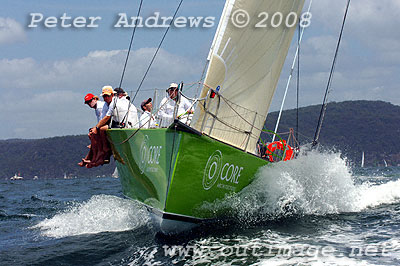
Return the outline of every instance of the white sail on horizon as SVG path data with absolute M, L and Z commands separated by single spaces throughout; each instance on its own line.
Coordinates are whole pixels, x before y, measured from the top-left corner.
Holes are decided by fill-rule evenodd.
M 364 165 L 364 152 L 363 150 L 362 155 L 361 166 L 363 169 Z
M 211 49 L 209 57 L 210 61 L 208 70 L 206 75 L 205 84 L 200 97 L 204 99 L 207 95 L 209 87 L 214 88 L 220 87 L 221 98 L 217 97 L 213 99 L 208 98 L 205 103 L 206 109 L 201 103 L 196 107 L 193 127 L 212 137 L 249 152 L 254 153 L 257 142 L 265 121 L 294 32 L 296 23 L 291 27 L 287 27 L 284 20 L 279 27 L 256 28 L 256 24 L 263 18 L 258 15 L 265 11 L 270 16 L 277 13 L 282 13 L 285 19 L 290 14 L 299 16 L 305 0 L 289 0 L 285 1 L 277 0 L 228 0 L 226 4 Z M 249 14 L 249 24 L 241 29 L 232 23 L 232 17 L 243 9 Z

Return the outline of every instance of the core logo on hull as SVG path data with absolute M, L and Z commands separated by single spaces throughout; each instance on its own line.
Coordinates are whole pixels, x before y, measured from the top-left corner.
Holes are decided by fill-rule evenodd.
M 222 155 L 221 151 L 217 150 L 209 157 L 209 158 L 204 171 L 203 180 L 203 189 L 208 190 L 215 185 L 215 184 L 218 179 L 219 174 L 222 164 Z
M 141 175 L 145 172 L 157 172 L 158 170 L 159 160 L 162 147 L 163 146 L 155 146 L 149 145 L 149 138 L 146 134 L 140 148 L 140 155 L 139 168 L 141 171 Z
M 236 190 L 236 186 L 239 182 L 239 180 L 241 173 L 244 168 L 229 162 L 224 162 L 222 153 L 220 150 L 216 150 L 209 158 L 205 167 L 203 176 L 203 180 L 202 184 L 204 189 L 207 190 L 211 189 L 217 182 L 219 180 L 217 187 L 222 189 L 234 191 Z

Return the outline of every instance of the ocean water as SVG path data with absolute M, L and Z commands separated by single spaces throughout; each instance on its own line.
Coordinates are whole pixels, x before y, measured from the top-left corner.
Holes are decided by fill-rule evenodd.
M 230 219 L 203 226 L 186 234 L 174 236 L 163 236 L 154 230 L 149 215 L 141 205 L 123 197 L 119 180 L 112 178 L 89 178 L 49 180 L 0 180 L 0 265 L 400 265 L 400 167 L 374 168 L 359 169 L 351 166 L 337 153 L 311 152 L 292 161 L 278 163 L 260 170 L 254 182 L 241 193 L 216 202 L 204 204 L 204 208 L 228 212 Z

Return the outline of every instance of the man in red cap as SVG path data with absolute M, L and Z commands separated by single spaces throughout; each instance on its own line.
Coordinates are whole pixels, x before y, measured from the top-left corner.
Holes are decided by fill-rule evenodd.
M 103 110 L 105 103 L 106 102 L 100 101 L 99 102 L 99 98 L 91 93 L 88 93 L 84 98 L 84 103 L 86 104 L 91 108 L 95 109 L 95 113 L 97 118 L 98 123 L 103 117 Z M 88 146 L 90 150 L 89 151 L 85 158 L 82 158 L 82 161 L 77 164 L 82 167 L 87 165 L 92 162 L 91 161 L 92 159 L 96 157 L 96 153 L 95 149 L 91 148 L 93 147 L 92 143 L 96 142 L 96 138 L 98 138 L 98 136 L 91 131 L 90 131 L 88 135 L 90 140 L 91 140 L 91 144 Z
M 91 93 L 89 93 L 85 96 L 84 100 L 86 101 L 84 103 L 88 105 L 91 108 L 95 109 L 95 113 L 97 118 L 98 123 L 103 117 L 102 116 L 102 112 L 105 102 L 101 101 L 99 101 L 99 97 L 96 96 Z
M 93 160 L 85 166 L 88 168 L 96 167 L 105 164 L 103 163 L 108 163 L 111 155 L 111 149 L 106 136 L 106 132 L 109 126 L 111 117 L 110 112 L 113 108 L 113 97 L 115 92 L 111 86 L 105 86 L 102 88 L 102 92 L 101 96 L 104 98 L 105 104 L 102 113 L 101 118 L 96 125 L 96 126 L 90 129 L 91 134 L 95 135 L 96 137 L 92 143 L 96 156 L 93 156 Z

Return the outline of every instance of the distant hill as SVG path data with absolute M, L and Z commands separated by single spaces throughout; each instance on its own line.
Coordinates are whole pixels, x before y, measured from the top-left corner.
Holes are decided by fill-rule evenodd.
M 85 134 L 80 136 L 70 136 L 58 137 L 34 140 L 23 140 L 19 139 L 5 140 L 0 141 L 0 178 L 8 178 L 19 172 L 25 178 L 32 178 L 37 175 L 40 178 L 63 178 L 64 174 L 68 177 L 82 177 L 111 176 L 115 168 L 115 164 L 113 160 L 110 164 L 95 168 L 89 169 L 79 167 L 77 164 L 86 154 L 88 150 L 87 145 L 91 143 Z
M 400 106 L 396 106 L 386 102 L 376 101 L 347 101 L 338 103 L 328 103 L 327 113 L 320 136 L 320 143 L 326 147 L 334 147 L 359 166 L 363 150 L 365 153 L 365 166 L 383 165 L 383 158 L 390 165 L 400 165 Z M 72 177 L 76 176 L 80 177 L 111 176 L 116 166 L 112 159 L 112 164 L 90 169 L 78 167 L 77 164 L 86 153 L 89 142 L 87 135 L 80 136 L 69 136 L 32 140 L 24 140 L 16 139 L 0 141 L 0 178 L 8 178 L 19 172 L 26 178 L 32 178 L 37 175 L 41 178 L 61 178 L 65 175 Z M 302 144 L 311 142 L 314 136 L 320 111 L 320 105 L 301 108 L 299 112 L 299 139 Z M 283 112 L 278 132 L 285 132 L 296 126 L 296 110 L 288 110 Z M 270 131 L 274 129 L 278 113 L 274 112 L 267 116 L 266 126 Z
M 387 102 L 377 101 L 347 101 L 338 103 L 334 102 L 328 104 L 327 111 L 321 132 L 319 141 L 321 145 L 328 147 L 333 147 L 341 151 L 344 155 L 355 163 L 359 165 L 361 160 L 361 155 L 364 150 L 365 154 L 365 165 L 375 166 L 384 164 L 383 160 L 385 159 L 389 165 L 396 165 L 400 164 L 400 107 Z M 299 108 L 299 136 L 300 142 L 304 144 L 313 140 L 319 117 L 321 105 Z M 280 125 L 278 132 L 284 132 L 296 127 L 296 109 L 291 109 L 283 112 Z M 268 115 L 266 123 L 266 128 L 270 130 L 274 129 L 278 115 L 278 111 Z

